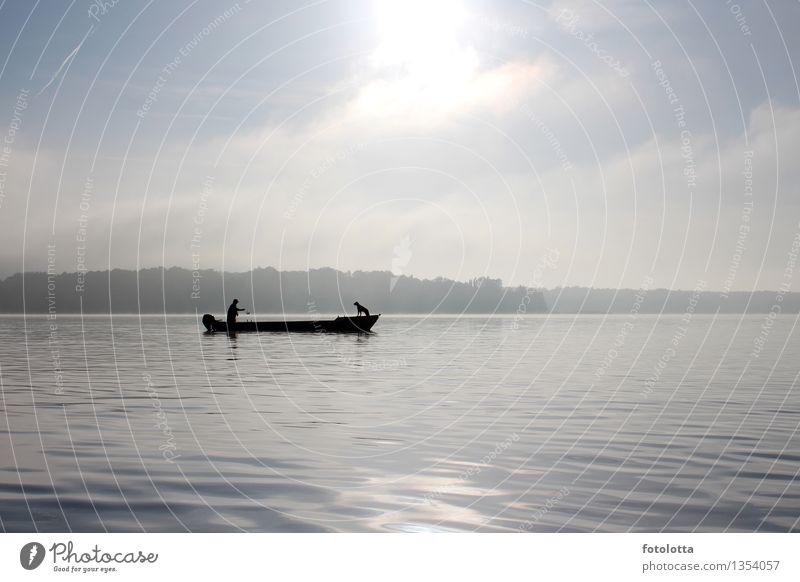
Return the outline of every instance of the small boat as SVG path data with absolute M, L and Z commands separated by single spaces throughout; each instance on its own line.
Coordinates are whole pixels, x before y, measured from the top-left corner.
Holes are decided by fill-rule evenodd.
M 332 320 L 296 321 L 237 321 L 235 332 L 318 332 L 341 333 L 368 333 L 377 321 L 381 314 L 376 315 L 349 317 L 339 316 Z M 210 332 L 228 332 L 226 321 L 220 320 L 209 314 L 205 314 L 202 319 L 203 326 Z

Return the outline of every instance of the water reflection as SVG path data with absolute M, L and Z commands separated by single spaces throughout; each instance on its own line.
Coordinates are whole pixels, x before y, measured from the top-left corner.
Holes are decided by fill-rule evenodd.
M 646 396 L 642 390 L 681 321 L 641 317 L 611 364 L 603 363 L 623 321 L 619 318 L 565 317 L 523 319 L 515 330 L 510 318 L 382 318 L 374 336 L 299 334 L 203 334 L 193 317 L 147 318 L 59 317 L 60 368 L 54 369 L 46 319 L 29 318 L 24 342 L 18 342 L 19 318 L 0 318 L 3 431 L 6 435 L 0 471 L 2 526 L 9 531 L 46 531 L 568 531 L 689 530 L 784 531 L 797 529 L 800 501 L 797 474 L 798 459 L 796 365 L 790 356 L 800 347 L 790 319 L 778 318 L 756 365 L 744 367 L 761 318 L 697 318 Z M 63 376 L 63 392 L 54 383 L 56 370 Z

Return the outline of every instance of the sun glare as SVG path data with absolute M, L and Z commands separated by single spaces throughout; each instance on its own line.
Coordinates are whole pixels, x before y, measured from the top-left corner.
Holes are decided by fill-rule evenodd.
M 479 65 L 476 53 L 464 39 L 467 14 L 458 0 L 376 0 L 376 19 L 378 42 L 371 62 L 377 69 L 390 73 L 384 82 L 371 86 L 362 97 L 361 106 L 373 113 L 386 111 L 388 105 L 393 111 L 402 112 L 410 109 L 432 109 L 440 111 L 450 110 L 469 97 L 469 87 L 478 72 Z
M 459 44 L 458 34 L 465 24 L 466 14 L 462 5 L 456 0 L 377 0 L 377 17 L 379 43 L 374 56 L 375 64 L 379 66 L 401 65 L 414 74 L 439 72 L 456 58 L 463 57 L 464 48 Z

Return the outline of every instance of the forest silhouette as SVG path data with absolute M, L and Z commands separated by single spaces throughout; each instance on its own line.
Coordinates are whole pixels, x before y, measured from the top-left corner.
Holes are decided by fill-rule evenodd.
M 80 276 L 75 273 L 50 274 L 39 272 L 13 275 L 0 282 L 0 313 L 48 313 L 51 309 L 58 313 L 224 313 L 232 297 L 237 297 L 249 310 L 259 313 L 335 314 L 354 313 L 353 301 L 357 299 L 380 313 L 436 314 L 611 313 L 684 313 L 690 309 L 695 313 L 770 313 L 779 302 L 781 313 L 800 313 L 800 293 L 783 293 L 779 301 L 777 291 L 729 292 L 652 289 L 648 290 L 563 287 L 548 289 L 503 286 L 501 279 L 481 278 L 460 282 L 445 278 L 419 279 L 412 276 L 394 276 L 390 271 L 366 271 L 344 272 L 329 268 L 313 269 L 309 271 L 279 271 L 270 267 L 239 273 L 223 273 L 212 270 L 193 271 L 179 267 L 132 270 L 91 271 Z

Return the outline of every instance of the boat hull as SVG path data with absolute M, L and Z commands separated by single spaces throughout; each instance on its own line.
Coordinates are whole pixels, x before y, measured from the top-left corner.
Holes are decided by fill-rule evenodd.
M 331 320 L 295 321 L 238 321 L 234 332 L 292 332 L 311 333 L 316 332 L 339 333 L 368 333 L 377 321 L 381 314 L 376 315 L 351 317 L 337 317 Z M 210 316 L 203 316 L 203 324 L 209 332 L 228 332 L 227 323 Z

